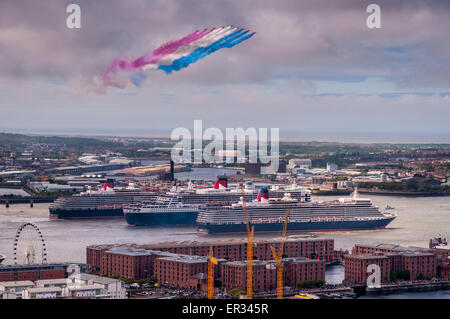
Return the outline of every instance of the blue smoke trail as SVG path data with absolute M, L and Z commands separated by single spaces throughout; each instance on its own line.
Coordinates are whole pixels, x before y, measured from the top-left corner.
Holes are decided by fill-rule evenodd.
M 161 65 L 157 68 L 169 74 L 174 71 L 178 71 L 203 58 L 220 49 L 225 48 L 230 48 L 238 44 L 254 35 L 254 33 L 248 34 L 249 30 L 245 31 L 242 29 L 240 29 L 218 40 L 210 45 L 206 47 L 198 48 L 194 51 L 188 55 L 175 60 L 173 62 L 171 65 Z

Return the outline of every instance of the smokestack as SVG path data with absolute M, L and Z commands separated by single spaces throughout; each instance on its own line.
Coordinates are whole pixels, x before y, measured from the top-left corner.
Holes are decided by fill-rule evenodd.
M 173 181 L 174 179 L 174 161 L 171 160 L 170 163 L 170 180 Z
M 257 200 L 260 202 L 263 197 L 265 199 L 268 200 L 268 188 L 266 187 L 261 187 L 259 191 L 257 196 Z
M 215 181 L 214 188 L 215 189 L 219 189 L 220 187 L 221 186 L 225 188 L 228 186 L 228 179 L 225 177 L 220 177 Z
M 105 190 L 108 188 L 114 188 L 114 179 L 107 179 L 104 184 L 103 187 L 104 191 Z

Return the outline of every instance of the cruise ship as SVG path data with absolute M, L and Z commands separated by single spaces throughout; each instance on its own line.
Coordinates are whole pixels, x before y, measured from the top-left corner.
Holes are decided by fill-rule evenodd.
M 108 180 L 104 185 L 103 189 L 96 191 L 89 191 L 67 197 L 61 197 L 49 206 L 50 216 L 51 219 L 84 219 L 117 218 L 124 217 L 123 205 L 132 204 L 146 204 L 154 202 L 160 196 L 165 196 L 169 198 L 176 196 L 181 203 L 188 205 L 200 205 L 208 203 L 227 203 L 238 202 L 242 195 L 242 189 L 238 187 L 228 187 L 228 183 L 227 178 L 223 177 L 216 180 L 212 188 L 206 188 L 196 189 L 190 184 L 186 189 L 175 185 L 167 192 L 150 192 L 131 187 L 126 189 L 120 189 L 114 188 L 114 180 Z M 311 192 L 308 189 L 294 185 L 283 187 L 275 186 L 271 188 L 271 197 L 276 198 L 282 198 L 286 192 L 290 193 L 292 197 L 304 202 L 310 201 Z M 246 182 L 244 190 L 246 201 L 251 201 L 257 198 L 258 194 L 257 188 L 250 182 Z
M 124 205 L 123 209 L 127 223 L 136 226 L 162 226 L 189 225 L 195 224 L 199 209 L 202 205 L 194 204 L 184 204 L 179 196 L 174 196 L 170 197 L 158 197 L 154 203 L 148 203 Z
M 287 210 L 290 210 L 287 229 L 290 232 L 334 231 L 341 230 L 364 230 L 384 228 L 395 219 L 395 214 L 383 213 L 367 198 L 360 198 L 356 189 L 352 197 L 326 202 L 303 202 L 293 198 L 288 194 L 282 198 L 269 199 L 267 195 L 259 196 L 257 200 L 247 203 L 247 208 L 250 226 L 254 226 L 254 232 L 281 232 Z M 197 230 L 199 234 L 231 233 L 243 233 L 247 231 L 244 207 L 244 203 L 241 201 L 225 207 L 209 207 L 199 210 L 197 221 Z
M 147 202 L 155 200 L 160 194 L 156 192 L 143 191 L 132 186 L 122 189 L 114 188 L 114 184 L 112 180 L 108 180 L 100 190 L 90 190 L 67 197 L 60 197 L 49 206 L 50 219 L 89 219 L 112 218 L 124 218 L 123 205 L 128 204 L 137 204 L 143 202 Z

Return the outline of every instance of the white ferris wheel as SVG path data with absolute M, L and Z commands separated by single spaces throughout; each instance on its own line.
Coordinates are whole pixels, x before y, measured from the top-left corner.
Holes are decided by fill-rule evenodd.
M 43 236 L 37 225 L 28 222 L 23 224 L 18 228 L 15 236 L 13 249 L 14 255 L 14 264 L 34 264 L 39 263 L 43 264 L 47 263 L 47 253 L 45 241 Z M 40 260 L 35 257 L 41 256 Z

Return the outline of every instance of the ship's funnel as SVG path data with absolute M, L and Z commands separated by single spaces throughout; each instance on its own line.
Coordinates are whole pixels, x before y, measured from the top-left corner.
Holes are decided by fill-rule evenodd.
M 226 177 L 221 177 L 216 180 L 214 185 L 214 189 L 226 188 L 228 183 L 227 184 L 228 180 Z
M 257 197 L 257 201 L 259 201 L 260 202 L 262 198 L 263 198 L 267 200 L 268 200 L 268 188 L 266 187 L 261 187 L 259 191 Z
M 107 188 L 112 188 L 110 189 L 114 188 L 114 179 L 107 179 L 104 184 L 103 187 L 104 190 L 107 190 Z

